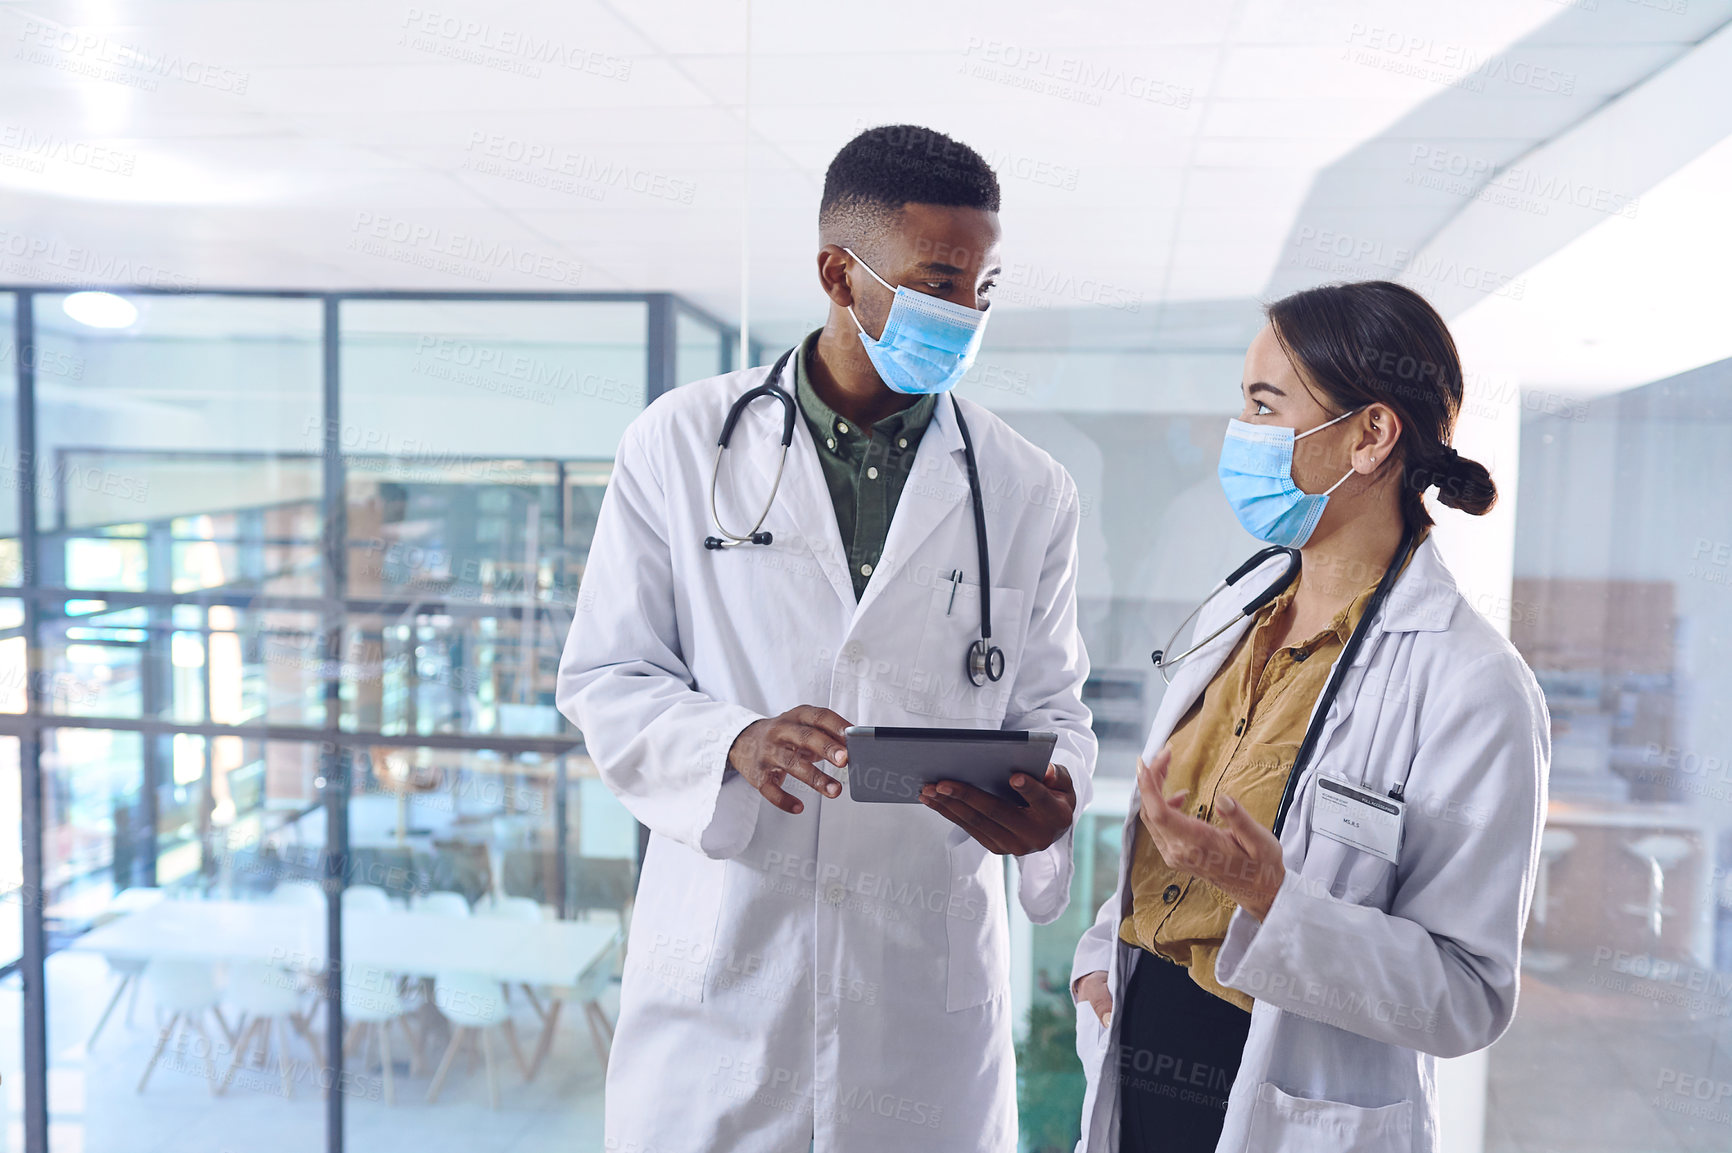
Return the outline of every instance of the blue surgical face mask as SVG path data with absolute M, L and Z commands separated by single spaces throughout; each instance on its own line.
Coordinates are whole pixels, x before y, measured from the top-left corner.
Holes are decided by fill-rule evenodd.
M 1252 424 L 1235 419 L 1230 421 L 1217 468 L 1223 489 L 1238 520 L 1247 532 L 1266 543 L 1292 548 L 1302 547 L 1310 538 L 1322 516 L 1330 494 L 1355 473 L 1352 469 L 1324 493 L 1308 494 L 1299 489 L 1291 476 L 1295 441 L 1327 428 L 1361 410 L 1356 408 L 1301 434 L 1284 426 Z
M 843 249 L 895 296 L 880 338 L 872 339 L 849 307 L 867 355 L 884 383 L 895 392 L 911 395 L 942 393 L 951 389 L 971 368 L 983 337 L 988 312 L 966 307 L 903 287 L 891 286 L 850 249 Z

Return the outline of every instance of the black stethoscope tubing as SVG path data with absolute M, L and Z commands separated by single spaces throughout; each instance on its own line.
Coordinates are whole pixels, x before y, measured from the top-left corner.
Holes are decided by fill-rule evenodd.
M 1319 698 L 1285 785 L 1272 830 L 1277 838 L 1281 836 L 1287 814 L 1295 798 L 1299 780 L 1319 741 L 1328 713 L 1365 638 L 1397 580 L 1405 558 L 1409 556 L 1417 536 L 1417 528 L 1409 523 L 1405 529 L 1401 543 L 1389 563 L 1361 618 L 1346 643 L 1323 693 Z M 1401 801 L 1405 783 L 1392 787 L 1390 794 L 1395 800 Z
M 738 397 L 728 411 L 718 439 L 710 487 L 710 503 L 713 523 L 722 536 L 705 536 L 703 544 L 707 550 L 719 551 L 745 544 L 770 545 L 773 541 L 773 533 L 760 531 L 779 491 L 794 433 L 797 405 L 794 397 L 776 383 L 794 350 L 790 349 L 777 360 L 765 382 Z M 752 402 L 767 395 L 784 406 L 780 456 L 776 476 L 768 499 L 756 523 L 743 535 L 730 532 L 720 522 L 716 497 L 722 456 L 743 413 Z
M 1254 614 L 1280 594 L 1298 574 L 1300 567 L 1300 554 L 1298 550 L 1281 546 L 1271 546 L 1256 553 L 1215 586 L 1203 600 L 1176 627 L 1164 648 L 1155 650 L 1150 658 L 1170 685 L 1169 670 L 1184 661 L 1245 618 Z M 1288 555 L 1288 565 L 1283 575 L 1241 608 L 1240 613 L 1175 657 L 1167 658 L 1166 653 L 1187 624 L 1196 617 L 1213 598 L 1273 557 L 1282 554 Z
M 988 544 L 982 493 L 971 435 L 958 403 L 952 395 L 953 410 L 964 447 L 964 456 L 976 533 L 978 560 L 982 576 L 980 586 L 981 610 L 981 636 L 970 645 L 964 667 L 971 683 L 978 687 L 1000 680 L 1004 674 L 1005 660 L 1002 649 L 991 643 L 990 591 L 991 587 Z
M 1349 638 L 1318 701 L 1286 781 L 1272 830 L 1279 838 L 1305 768 L 1314 753 L 1327 715 L 1376 615 L 1380 611 L 1396 581 L 1403 559 L 1409 555 L 1418 532 L 1409 524 L 1393 559 L 1383 574 L 1361 618 Z M 1220 583 L 1180 624 L 1174 636 L 1222 590 L 1232 585 L 1272 557 L 1284 553 L 1290 557 L 1285 572 L 1243 607 L 1239 614 L 1178 656 L 1167 661 L 1164 648 L 1150 654 L 1162 674 L 1268 604 L 1290 585 L 1299 572 L 1301 560 L 1299 550 L 1274 545 L 1257 552 Z M 1397 784 L 1389 795 L 1400 801 L 1405 785 Z
M 795 349 L 790 348 L 777 359 L 764 383 L 740 395 L 729 408 L 718 440 L 710 488 L 711 517 L 722 536 L 706 536 L 703 543 L 706 550 L 719 551 L 747 544 L 770 545 L 774 534 L 761 530 L 777 495 L 792 442 L 798 405 L 794 396 L 777 383 Z M 721 525 L 716 497 L 722 456 L 739 420 L 750 403 L 767 396 L 776 399 L 783 407 L 781 454 L 775 479 L 762 513 L 747 534 L 734 534 Z M 1001 680 L 1005 671 L 1005 657 L 1001 647 L 991 644 L 990 567 L 983 498 L 971 435 L 958 403 L 952 395 L 953 410 L 963 445 L 981 576 L 980 588 L 981 608 L 980 637 L 971 644 L 965 659 L 965 674 L 976 687 Z

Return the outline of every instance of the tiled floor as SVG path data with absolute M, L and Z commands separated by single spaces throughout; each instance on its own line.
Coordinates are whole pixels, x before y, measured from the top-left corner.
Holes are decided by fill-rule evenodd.
M 1524 979 L 1516 1021 L 1491 1051 L 1486 1153 L 1725 1153 L 1732 1148 L 1732 1001 L 1638 980 L 1624 980 L 1581 963 L 1559 974 Z M 1681 994 L 1694 1003 L 1685 1006 L 1667 1002 Z M 1593 984 L 1610 978 L 1617 991 Z
M 1606 975 L 1581 964 L 1562 973 L 1525 979 L 1517 1020 L 1493 1050 L 1485 1153 L 1725 1153 L 1732 1150 L 1732 999 L 1702 996 L 1686 1007 L 1665 1000 L 1676 989 L 1630 980 L 1615 992 L 1590 983 Z M 155 1040 L 149 996 L 141 996 L 131 1030 L 117 1011 L 92 1054 L 83 1045 L 113 983 L 101 959 L 63 952 L 50 960 L 51 1107 L 55 1153 L 323 1153 L 324 1117 L 319 1091 L 305 1079 L 285 1101 L 271 1073 L 212 1098 L 199 1066 L 160 1067 L 142 1096 L 133 1090 Z M 429 1070 L 413 1078 L 400 1062 L 395 1107 L 367 1098 L 376 1081 L 348 1100 L 347 1147 L 355 1153 L 574 1153 L 601 1148 L 601 1071 L 579 1013 L 566 1012 L 551 1056 L 534 1083 L 525 1085 L 502 1048 L 501 1110 L 488 1109 L 483 1073 L 458 1062 L 439 1104 L 425 1104 Z M 18 986 L 14 977 L 0 987 L 0 1066 L 10 1125 L 0 1150 L 23 1148 L 19 1128 Z M 526 1046 L 537 1025 L 526 1004 L 517 1014 Z
M 51 1065 L 50 1104 L 55 1153 L 323 1153 L 325 1113 L 309 1054 L 297 1037 L 292 1051 L 305 1070 L 285 1100 L 275 1065 L 233 1085 L 222 1098 L 210 1094 L 201 1063 L 191 1051 L 182 1063 L 159 1065 L 143 1095 L 134 1090 L 156 1040 L 148 991 L 140 996 L 131 1030 L 124 1023 L 122 1003 L 91 1053 L 84 1044 L 114 982 L 101 958 L 61 952 L 50 959 L 48 979 Z M 397 1052 L 395 1106 L 382 1102 L 377 1069 L 348 1097 L 346 1145 L 354 1153 L 552 1153 L 601 1148 L 601 1069 L 581 1014 L 567 1007 L 553 1049 L 534 1082 L 526 1085 L 504 1044 L 494 1044 L 500 1072 L 500 1110 L 490 1110 L 479 1057 L 471 1069 L 459 1058 L 436 1105 L 424 1101 L 438 1052 L 425 1052 L 422 1075 L 410 1077 L 404 1051 Z M 527 1052 L 533 1044 L 540 1023 L 522 997 L 517 999 L 516 1024 Z

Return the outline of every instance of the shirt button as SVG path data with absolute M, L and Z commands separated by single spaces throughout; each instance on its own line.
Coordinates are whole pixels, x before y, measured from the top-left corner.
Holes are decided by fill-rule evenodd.
M 908 438 L 898 438 L 898 447 L 905 449 L 908 447 L 909 443 Z
M 1206 805 L 1199 804 L 1196 814 L 1199 818 L 1203 818 L 1206 813 Z
M 1243 734 L 1246 722 L 1244 718 L 1241 718 L 1237 723 L 1234 730 L 1235 737 Z
M 828 902 L 833 905 L 839 905 L 843 903 L 846 897 L 846 890 L 842 884 L 833 882 L 826 888 L 825 897 Z
M 1301 649 L 1297 649 L 1293 651 L 1293 660 L 1296 662 L 1301 662 L 1307 659 L 1310 654 L 1309 650 Z
M 869 467 L 867 470 L 867 475 L 869 479 L 877 479 L 878 475 L 878 470 L 874 467 Z
M 860 571 L 862 575 L 870 576 L 873 570 L 873 566 L 868 563 L 860 565 Z
M 825 443 L 829 449 L 834 450 L 836 446 L 836 441 L 832 438 L 828 438 Z
M 839 434 L 846 435 L 849 431 L 849 426 L 844 422 L 839 421 L 836 426 L 836 430 Z
M 1169 884 L 1162 893 L 1162 899 L 1164 903 L 1171 904 L 1177 899 L 1181 891 L 1180 887 L 1175 884 Z

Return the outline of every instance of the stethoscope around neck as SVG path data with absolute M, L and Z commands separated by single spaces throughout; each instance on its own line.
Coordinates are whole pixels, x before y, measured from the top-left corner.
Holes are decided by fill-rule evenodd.
M 1311 718 L 1288 774 L 1271 830 L 1279 837 L 1297 794 L 1297 786 L 1317 746 L 1335 700 L 1367 636 L 1400 575 L 1405 558 L 1412 556 L 1420 533 L 1411 524 L 1404 529 L 1402 540 L 1375 588 L 1359 620 L 1344 645 L 1333 670 L 1312 711 Z M 1181 623 L 1167 643 L 1169 649 L 1181 631 L 1214 597 L 1274 556 L 1285 553 L 1289 558 L 1285 572 L 1243 607 L 1239 613 L 1184 652 L 1167 659 L 1165 648 L 1153 651 L 1152 660 L 1170 685 L 1169 671 L 1233 627 L 1258 612 L 1286 589 L 1299 574 L 1302 557 L 1297 549 L 1273 545 L 1256 553 L 1219 583 Z M 1389 791 L 1393 800 L 1402 801 L 1406 779 Z
M 1167 683 L 1171 683 L 1170 671 L 1243 620 L 1253 615 L 1279 596 L 1292 582 L 1301 570 L 1301 555 L 1299 550 L 1281 546 L 1271 546 L 1257 552 L 1225 578 L 1216 584 L 1198 605 L 1175 627 L 1166 645 L 1151 654 L 1151 659 Z M 1218 628 L 1183 652 L 1171 657 L 1166 655 L 1182 632 L 1214 597 L 1273 557 L 1283 554 L 1288 557 L 1287 567 L 1282 575 L 1243 606 L 1239 614 L 1229 619 Z
M 710 487 L 710 509 L 717 534 L 704 537 L 704 549 L 717 552 L 745 545 L 772 545 L 774 535 L 762 528 L 779 492 L 794 434 L 799 405 L 793 395 L 777 383 L 795 350 L 791 348 L 778 358 L 764 383 L 738 396 L 727 412 L 717 444 Z M 722 458 L 741 416 L 753 402 L 765 397 L 774 398 L 783 408 L 781 451 L 770 493 L 758 518 L 744 534 L 731 532 L 720 520 L 717 496 Z M 980 636 L 970 644 L 965 660 L 965 673 L 976 688 L 1000 681 L 1006 671 L 1004 650 L 991 642 L 991 581 L 983 499 L 972 437 L 955 397 L 950 398 L 962 441 L 975 530 L 980 576 Z

